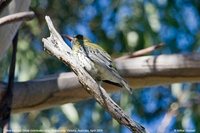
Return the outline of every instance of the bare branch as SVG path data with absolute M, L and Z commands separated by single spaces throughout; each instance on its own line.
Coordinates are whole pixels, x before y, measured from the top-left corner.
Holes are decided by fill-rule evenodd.
M 21 12 L 13 14 L 0 18 L 0 26 L 2 26 L 2 25 L 11 23 L 21 21 L 30 20 L 34 18 L 35 16 L 34 12 L 31 11 L 27 12 L 29 11 L 25 12 Z
M 1 26 L 0 27 L 0 61 L 6 54 L 7 50 L 8 50 L 12 43 L 12 41 L 22 22 L 23 21 L 19 21 L 17 22 L 8 24 Z M 1 10 L 2 10 L 0 14 L 0 18 L 1 18 L 8 15 L 20 12 L 28 11 L 30 6 L 31 0 L 13 0 L 9 3 L 10 4 L 3 9 L 4 10 L 0 9 Z M 5 0 L 7 1 L 9 0 Z
M 138 57 L 125 60 L 117 60 L 116 63 L 117 68 L 123 77 L 125 77 L 128 82 L 134 89 L 148 86 L 159 85 L 163 85 L 175 83 L 180 82 L 200 82 L 200 54 L 192 54 L 184 55 L 176 54 L 174 55 L 170 55 L 150 56 Z M 12 111 L 16 113 L 32 111 L 33 110 L 39 110 L 56 106 L 66 103 L 76 102 L 87 99 L 91 97 L 83 88 L 79 82 L 77 77 L 72 71 L 67 73 L 62 73 L 58 75 L 48 75 L 46 78 L 23 82 L 19 82 L 15 83 L 13 91 L 13 100 Z M 119 91 L 118 87 L 107 84 L 104 84 L 104 87 L 109 93 Z M 0 82 L 0 101 L 5 91 L 6 84 Z
M 99 86 L 93 78 L 79 65 L 79 62 L 76 56 L 73 56 L 71 49 L 65 43 L 59 34 L 55 29 L 49 17 L 45 16 L 51 35 L 46 39 L 43 38 L 44 46 L 48 51 L 59 59 L 66 64 L 69 65 L 76 74 L 77 75 L 80 82 L 84 87 L 83 88 L 94 98 L 95 98 L 98 103 L 112 115 L 112 117 L 116 119 L 120 124 L 124 125 L 129 128 L 132 132 L 143 133 L 145 132 L 145 128 L 136 122 L 132 120 L 126 114 L 109 96 L 103 88 Z
M 143 56 L 152 52 L 163 47 L 164 45 L 164 43 L 159 43 L 161 44 L 156 45 L 146 48 L 136 51 L 133 53 L 129 55 L 122 56 L 116 59 L 120 60 L 124 59 L 133 58 L 141 56 Z
M 165 133 L 167 128 L 171 122 L 173 118 L 173 117 L 177 116 L 179 107 L 180 106 L 176 103 L 172 103 L 172 104 L 170 108 L 165 115 L 160 124 L 158 127 L 157 132 L 160 133 Z

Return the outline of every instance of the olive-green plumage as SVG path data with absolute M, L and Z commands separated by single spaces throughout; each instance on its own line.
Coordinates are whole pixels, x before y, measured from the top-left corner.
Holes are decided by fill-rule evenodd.
M 80 64 L 96 81 L 104 81 L 108 83 L 111 83 L 126 89 L 131 93 L 130 87 L 128 85 L 119 74 L 117 70 L 114 68 L 110 55 L 99 46 L 91 42 L 86 38 L 81 35 L 76 35 L 78 36 L 72 37 L 66 36 L 71 42 L 73 46 L 72 47 L 73 54 L 77 57 Z

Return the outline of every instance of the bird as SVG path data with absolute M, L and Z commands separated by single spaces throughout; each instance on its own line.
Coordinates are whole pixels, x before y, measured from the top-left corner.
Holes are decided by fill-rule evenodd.
M 74 56 L 76 56 L 81 67 L 83 67 L 93 78 L 96 81 L 101 85 L 102 82 L 104 82 L 115 85 L 124 89 L 128 90 L 129 93 L 132 93 L 132 91 L 128 84 L 127 83 L 120 75 L 116 68 L 114 67 L 113 62 L 110 55 L 102 48 L 98 45 L 94 43 L 93 43 L 87 38 L 82 35 L 79 34 L 73 37 L 72 37 L 68 35 L 61 35 L 66 38 L 71 42 L 72 46 L 72 52 Z

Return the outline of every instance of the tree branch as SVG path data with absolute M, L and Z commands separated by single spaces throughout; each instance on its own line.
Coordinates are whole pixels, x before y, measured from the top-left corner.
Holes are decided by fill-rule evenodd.
M 200 82 L 200 54 L 189 54 L 185 55 L 175 54 L 173 55 L 169 55 L 149 56 L 139 57 L 123 60 L 116 60 L 116 66 L 121 74 L 128 82 L 134 89 L 149 86 L 170 84 L 180 82 Z M 12 109 L 13 113 L 28 112 L 34 110 L 36 110 L 48 108 L 66 103 L 76 102 L 87 99 L 91 97 L 82 87 L 78 80 L 77 76 L 72 72 L 63 73 L 56 75 L 50 75 L 42 79 L 38 79 L 30 81 L 22 82 L 16 82 L 13 89 L 13 102 Z M 108 84 L 104 84 L 103 86 L 109 93 L 119 91 L 119 88 Z M 7 84 L 0 82 L 0 100 L 1 100 L 6 88 Z M 76 94 L 76 96 L 73 95 Z
M 121 58 L 121 60 L 124 59 L 133 58 L 146 55 L 149 54 L 154 51 L 163 47 L 164 47 L 164 43 L 159 43 L 161 44 L 154 45 L 140 50 L 136 51 L 129 55 L 122 56 L 116 59 L 120 60 Z
M 60 60 L 67 65 L 69 65 L 76 74 L 77 75 L 80 82 L 83 86 L 84 89 L 94 98 L 95 98 L 98 103 L 111 114 L 113 118 L 119 122 L 121 124 L 127 127 L 133 132 L 141 133 L 145 133 L 146 132 L 144 127 L 143 127 L 138 123 L 130 118 L 109 96 L 105 90 L 100 86 L 97 83 L 81 66 L 77 57 L 73 55 L 71 48 L 64 42 L 60 35 L 55 29 L 49 17 L 47 15 L 45 18 L 47 22 L 51 35 L 47 39 L 43 38 L 44 48 L 50 53 L 55 56 Z
M 18 21 L 20 22 L 17 22 L 0 26 L 0 60 L 2 60 L 7 51 L 8 50 L 12 43 L 12 41 L 22 22 L 23 21 Z M 13 0 L 9 3 L 10 4 L 3 9 L 4 10 L 0 9 L 1 10 L 2 10 L 0 14 L 0 18 L 4 17 L 5 16 L 19 12 L 29 11 L 29 5 L 30 7 L 31 0 Z
M 27 12 L 29 11 L 25 12 L 21 12 L 13 14 L 0 18 L 0 26 L 11 23 L 20 21 L 29 20 L 33 19 L 35 16 L 34 12 L 31 11 Z

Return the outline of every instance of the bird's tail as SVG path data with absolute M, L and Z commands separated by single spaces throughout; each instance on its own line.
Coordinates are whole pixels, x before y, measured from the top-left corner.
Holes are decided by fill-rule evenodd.
M 113 67 L 112 72 L 115 76 L 116 78 L 117 76 L 118 82 L 123 89 L 128 90 L 130 94 L 132 94 L 132 90 L 128 84 L 119 74 L 116 69 L 114 69 Z
M 132 94 L 132 90 L 128 84 L 127 83 L 127 82 L 122 79 L 121 82 L 121 84 L 122 88 L 123 88 L 129 91 L 130 94 Z

